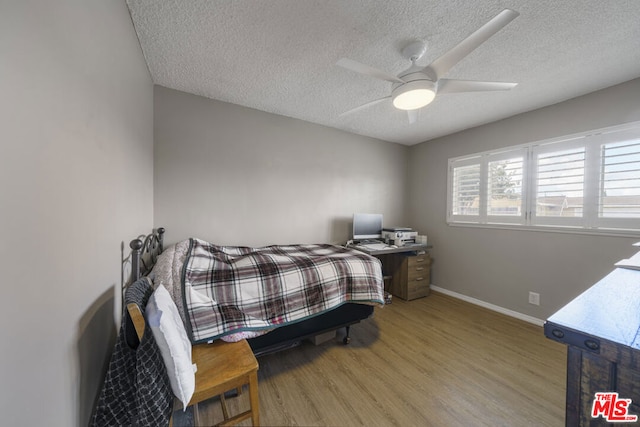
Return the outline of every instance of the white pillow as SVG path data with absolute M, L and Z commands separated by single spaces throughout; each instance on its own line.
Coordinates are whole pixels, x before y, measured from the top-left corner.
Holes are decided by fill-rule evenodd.
M 176 306 L 169 293 L 161 283 L 151 296 L 146 308 L 146 318 L 159 348 L 168 373 L 171 387 L 174 394 L 183 404 L 184 409 L 192 398 L 195 388 L 195 377 L 196 365 L 192 363 L 192 346 Z

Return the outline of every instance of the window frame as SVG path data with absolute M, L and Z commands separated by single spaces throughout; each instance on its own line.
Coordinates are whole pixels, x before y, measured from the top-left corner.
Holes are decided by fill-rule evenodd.
M 479 211 L 478 215 L 467 215 L 453 214 L 453 201 L 454 175 L 450 172 L 448 175 L 448 188 L 447 193 L 449 198 L 448 203 L 448 207 L 449 211 L 453 217 L 455 217 L 456 221 L 462 223 L 475 223 L 479 217 L 481 210 L 482 212 L 481 206 L 479 206 Z M 480 165 L 480 161 L 481 157 L 479 156 L 469 156 L 460 161 L 460 168 L 476 165 L 476 164 Z M 479 186 L 479 199 L 482 200 L 482 190 Z M 484 175 L 483 174 L 483 170 L 481 166 L 480 167 L 480 176 Z
M 539 155 L 576 149 L 577 148 L 585 147 L 585 169 L 584 176 L 588 177 L 589 150 L 587 149 L 584 136 L 575 138 L 562 138 L 540 144 L 532 144 L 530 148 L 530 163 L 531 175 L 530 177 L 531 187 L 529 217 L 531 226 L 548 226 L 571 227 L 583 227 L 585 222 L 585 211 L 587 184 L 583 188 L 583 215 L 580 217 L 546 216 L 538 216 L 536 203 L 538 186 L 537 185 L 537 179 L 539 174 L 538 159 Z
M 627 237 L 640 235 L 640 218 L 622 218 L 600 217 L 599 212 L 601 201 L 601 183 L 604 178 L 603 153 L 604 145 L 631 139 L 640 140 L 640 121 L 590 131 L 487 151 L 448 159 L 447 175 L 447 204 L 446 221 L 448 225 L 488 228 L 512 228 L 528 230 L 551 231 L 586 234 L 601 234 Z M 539 155 L 556 151 L 559 152 L 584 146 L 585 150 L 582 217 L 556 216 L 538 216 L 536 210 L 536 201 Z M 488 215 L 487 206 L 489 171 L 489 162 L 518 157 L 513 153 L 522 153 L 523 160 L 521 190 L 521 215 Z M 480 165 L 478 215 L 459 215 L 453 213 L 453 179 L 456 168 L 469 166 Z
M 599 212 L 600 202 L 599 198 L 602 193 L 602 185 L 603 181 L 599 180 L 597 189 L 598 193 L 597 205 L 595 206 L 596 212 L 594 216 L 594 226 L 603 228 L 618 227 L 624 227 L 632 229 L 631 225 L 640 224 L 640 218 L 618 218 L 600 217 Z M 598 135 L 598 146 L 600 154 L 602 154 L 602 147 L 607 144 L 621 142 L 626 139 L 636 139 L 640 141 L 640 129 L 628 128 L 623 128 L 618 131 L 604 132 Z M 597 164 L 599 175 L 600 179 L 604 173 L 602 161 Z
M 500 224 L 521 224 L 525 219 L 527 208 L 525 195 L 528 187 L 526 178 L 527 162 L 527 151 L 522 147 L 516 147 L 518 148 L 487 153 L 485 169 L 487 174 L 487 179 L 485 185 L 485 198 L 486 202 L 484 208 L 485 219 L 487 223 Z M 514 158 L 515 157 L 522 157 L 522 176 L 520 202 L 520 215 L 505 215 L 489 214 L 488 197 L 488 190 L 490 183 L 488 179 L 490 172 L 490 163 Z

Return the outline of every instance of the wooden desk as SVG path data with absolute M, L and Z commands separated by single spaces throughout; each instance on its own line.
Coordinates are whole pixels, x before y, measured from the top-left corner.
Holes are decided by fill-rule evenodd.
M 356 245 L 352 247 L 374 256 L 381 260 L 383 267 L 383 274 L 390 279 L 385 281 L 385 290 L 393 295 L 405 300 L 410 300 L 426 296 L 430 293 L 431 273 L 431 259 L 427 251 L 433 246 L 429 245 L 419 244 L 409 244 L 395 248 L 388 248 L 377 250 L 372 250 L 368 248 Z
M 545 336 L 568 345 L 567 367 L 566 426 L 606 425 L 605 421 L 602 417 L 592 418 L 591 413 L 596 392 L 619 392 L 619 399 L 631 399 L 632 403 L 628 407 L 629 414 L 640 415 L 640 271 L 618 268 L 550 317 L 545 323 L 544 328 Z
M 349 246 L 352 248 L 356 249 L 374 256 L 389 254 L 400 253 L 404 253 L 416 251 L 425 251 L 433 247 L 432 245 L 418 244 L 406 244 L 408 245 L 400 246 L 395 248 L 389 247 L 384 249 L 376 250 L 372 250 L 364 246 L 357 245 Z

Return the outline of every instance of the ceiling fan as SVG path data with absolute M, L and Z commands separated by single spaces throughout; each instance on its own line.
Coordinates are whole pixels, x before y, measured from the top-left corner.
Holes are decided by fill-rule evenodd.
M 403 56 L 411 61 L 411 67 L 396 76 L 350 59 L 342 58 L 335 64 L 349 70 L 393 83 L 390 95 L 367 103 L 341 114 L 341 116 L 355 112 L 390 99 L 395 108 L 408 111 L 410 123 L 414 123 L 417 119 L 419 109 L 427 105 L 433 101 L 437 94 L 463 92 L 496 91 L 508 90 L 515 87 L 518 83 L 490 82 L 440 78 L 465 57 L 518 16 L 518 12 L 506 8 L 496 16 L 457 45 L 425 67 L 418 66 L 416 62 L 426 53 L 426 44 L 421 41 L 414 42 L 405 47 L 402 52 Z

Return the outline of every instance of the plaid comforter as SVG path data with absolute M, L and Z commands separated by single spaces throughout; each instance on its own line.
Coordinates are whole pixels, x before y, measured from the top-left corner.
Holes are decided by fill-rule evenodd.
M 191 340 L 195 343 L 213 340 L 232 333 L 270 329 L 303 320 L 350 302 L 378 305 L 384 305 L 383 279 L 380 260 L 361 252 L 329 244 L 270 246 L 259 248 L 219 246 L 196 239 L 190 239 L 190 246 L 185 262 L 182 276 L 183 300 Z

